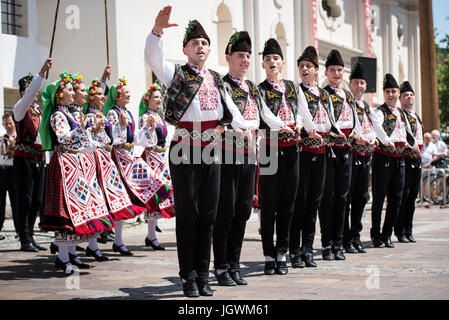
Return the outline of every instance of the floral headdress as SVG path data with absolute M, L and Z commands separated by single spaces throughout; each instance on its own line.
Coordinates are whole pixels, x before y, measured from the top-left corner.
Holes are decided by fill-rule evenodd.
M 139 107 L 139 117 L 143 115 L 147 110 L 149 101 L 152 95 L 155 91 L 160 91 L 162 95 L 162 88 L 156 83 L 154 83 L 147 91 L 142 97 Z
M 123 77 L 119 79 L 119 82 L 111 87 L 108 94 L 107 99 L 104 106 L 102 110 L 104 115 L 108 115 L 107 114 L 116 104 L 117 99 L 119 99 L 122 92 L 122 88 L 127 85 L 127 80 Z
M 66 72 L 60 74 L 60 77 L 59 84 L 56 90 L 56 104 L 60 104 L 62 102 L 63 94 L 63 90 L 64 88 L 67 84 L 72 82 L 72 78 L 71 75 Z
M 77 73 L 76 74 L 72 76 L 72 85 L 75 92 L 77 92 L 78 89 L 81 83 L 83 78 L 81 74 Z
M 117 99 L 119 99 L 122 92 L 122 87 L 127 85 L 127 80 L 123 77 L 121 78 L 120 78 L 118 83 L 117 86 Z
M 89 103 L 90 101 L 90 97 L 96 94 L 96 93 L 101 86 L 101 82 L 96 78 L 97 79 L 92 80 L 91 84 L 87 90 L 88 94 L 86 101 L 86 102 L 83 106 L 83 112 L 85 115 L 88 110 Z
M 63 94 L 62 92 L 65 86 L 72 81 L 71 75 L 65 72 L 59 75 L 60 79 L 48 85 L 47 86 L 42 93 L 42 116 L 40 128 L 39 133 L 41 138 L 42 146 L 43 150 L 51 150 L 52 146 L 52 143 L 50 135 L 50 117 L 54 110 L 55 106 L 62 102 Z

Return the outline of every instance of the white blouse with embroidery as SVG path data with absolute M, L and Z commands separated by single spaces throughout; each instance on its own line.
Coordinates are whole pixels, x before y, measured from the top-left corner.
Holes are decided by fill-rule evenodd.
M 71 150 L 77 151 L 82 153 L 85 152 L 92 152 L 96 148 L 92 142 L 92 139 L 90 135 L 89 129 L 85 130 L 80 127 L 78 119 L 75 118 L 77 114 L 70 114 L 68 106 L 60 106 L 60 109 L 65 112 L 56 111 L 51 115 L 50 120 L 50 124 L 55 133 L 58 143 Z M 70 116 L 72 121 L 76 123 L 78 126 L 72 130 L 66 115 Z

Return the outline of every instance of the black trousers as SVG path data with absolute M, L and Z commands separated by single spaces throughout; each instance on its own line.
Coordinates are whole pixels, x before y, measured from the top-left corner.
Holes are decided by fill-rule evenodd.
M 277 254 L 283 254 L 288 253 L 290 224 L 294 209 L 294 205 L 298 189 L 299 175 L 299 147 L 296 145 L 291 147 L 278 147 L 277 151 L 278 168 L 275 174 L 271 175 L 260 175 L 259 182 L 261 206 L 261 231 L 263 250 L 264 256 L 269 256 L 276 259 Z M 273 239 L 275 227 L 276 229 L 276 246 Z M 265 165 L 261 164 L 261 172 Z M 267 152 L 270 152 L 271 148 L 267 148 Z
M 364 209 L 369 199 L 369 181 L 371 156 L 361 156 L 354 153 L 353 158 L 350 192 L 348 193 L 344 227 L 344 245 L 348 245 L 352 240 L 360 244 L 360 232 L 363 230 L 362 219 Z
M 17 216 L 16 199 L 16 190 L 14 184 L 15 183 L 14 178 L 14 166 L 0 166 L 0 231 L 2 230 L 5 218 L 6 204 L 6 194 L 8 191 L 11 206 L 13 221 L 16 232 L 18 232 L 18 228 L 17 224 L 18 220 Z
M 395 235 L 399 237 L 405 235 L 410 236 L 414 233 L 412 232 L 413 226 L 413 218 L 415 210 L 415 203 L 420 189 L 421 173 L 421 159 L 404 159 L 405 163 L 405 167 L 404 190 L 401 205 L 394 229 Z
M 372 226 L 370 232 L 372 238 L 386 240 L 391 237 L 396 220 L 400 209 L 404 186 L 404 161 L 402 157 L 391 157 L 374 152 L 372 163 L 372 194 L 373 198 L 372 207 Z M 382 210 L 385 197 L 387 198 L 387 204 L 384 222 L 381 233 L 381 222 Z
M 301 254 L 301 239 L 302 241 L 302 252 L 312 254 L 313 252 L 313 245 L 315 234 L 317 214 L 319 209 L 322 196 L 323 195 L 326 169 L 325 153 L 319 154 L 315 154 L 301 150 L 299 160 L 299 174 L 301 178 L 299 182 L 298 191 L 295 203 L 294 212 L 290 229 L 289 248 L 290 254 L 298 255 Z
M 251 216 L 254 189 L 255 171 L 255 164 L 242 164 L 238 165 L 228 164 L 221 164 L 220 193 L 217 215 L 213 230 L 214 267 L 217 269 L 240 269 L 240 258 L 246 225 L 247 221 Z
M 41 208 L 43 200 L 45 183 L 45 160 L 38 160 L 14 156 L 14 178 L 16 189 L 16 202 L 18 222 L 17 224 L 20 240 L 23 245 L 33 240 L 33 230 L 37 215 Z
M 209 273 L 210 256 L 213 226 L 216 216 L 219 198 L 220 182 L 220 164 L 175 164 L 172 157 L 184 157 L 189 160 L 193 159 L 193 153 L 197 152 L 201 152 L 201 149 L 190 148 L 190 158 L 181 151 L 175 153 L 173 147 L 177 145 L 176 141 L 171 143 L 170 150 L 169 166 L 173 185 L 176 217 L 176 233 L 177 249 L 179 265 L 180 270 L 179 274 L 182 279 L 188 280 L 199 278 L 207 281 Z
M 320 222 L 322 247 L 325 248 L 331 246 L 335 248 L 343 248 L 343 239 L 344 221 L 348 194 L 350 189 L 352 166 L 352 153 L 350 149 L 342 149 L 326 147 L 326 175 L 324 192 L 319 211 L 319 216 Z

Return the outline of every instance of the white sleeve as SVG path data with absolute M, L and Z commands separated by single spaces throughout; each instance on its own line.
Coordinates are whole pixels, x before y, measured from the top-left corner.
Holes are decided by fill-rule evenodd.
M 248 126 L 242 115 L 235 104 L 227 91 L 226 92 L 224 98 L 225 98 L 225 102 L 228 108 L 231 113 L 233 118 L 231 124 L 231 125 L 235 131 L 244 130 L 248 129 Z
M 42 83 L 43 78 L 38 74 L 34 76 L 32 81 L 26 89 L 24 95 L 15 105 L 13 109 L 14 117 L 15 121 L 19 121 L 23 120 L 29 107 L 34 103 L 36 93 L 38 92 Z
M 151 31 L 147 37 L 145 47 L 144 55 L 146 61 L 161 83 L 163 83 L 166 87 L 170 87 L 175 73 L 175 64 L 165 61 L 163 54 L 163 42 L 161 38 L 153 34 Z
M 301 87 L 299 87 L 298 94 L 298 111 L 297 109 L 298 118 L 301 118 L 304 129 L 309 133 L 316 131 L 315 125 L 313 121 L 313 119 L 309 111 L 307 100 L 303 91 Z
M 266 104 L 265 100 L 264 99 L 260 99 L 262 102 L 262 112 L 263 112 L 266 124 L 274 131 L 282 130 L 285 126 L 284 122 L 278 117 L 273 114 Z
M 373 125 L 373 129 L 376 134 L 377 138 L 379 139 L 382 144 L 387 145 L 390 141 L 390 139 L 384 130 L 382 126 L 382 124 L 384 120 L 384 116 L 382 111 L 378 109 L 373 110 L 370 105 L 371 112 L 370 112 Z

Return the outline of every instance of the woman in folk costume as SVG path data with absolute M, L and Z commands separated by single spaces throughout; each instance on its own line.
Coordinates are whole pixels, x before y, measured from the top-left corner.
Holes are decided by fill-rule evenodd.
M 97 79 L 92 81 L 91 85 L 88 89 L 87 103 L 83 106 L 83 111 L 87 128 L 95 128 L 95 124 L 99 121 L 103 124 L 101 130 L 97 131 L 94 130 L 92 135 L 94 142 L 98 147 L 94 154 L 96 162 L 98 179 L 103 191 L 108 208 L 116 223 L 124 219 L 132 219 L 144 212 L 144 208 L 133 204 L 130 199 L 125 186 L 120 176 L 120 173 L 112 159 L 110 153 L 111 149 L 110 145 L 111 141 L 111 126 L 105 119 L 102 111 L 105 101 L 104 91 L 101 86 L 101 82 Z M 120 232 L 119 237 L 122 237 Z
M 58 81 L 48 85 L 42 93 L 43 109 L 43 116 L 40 131 L 43 149 L 54 150 L 47 173 L 46 190 L 42 226 L 44 230 L 55 231 L 55 236 L 58 243 L 58 256 L 54 265 L 68 273 L 73 273 L 73 268 L 69 257 L 68 246 L 89 240 L 96 237 L 99 233 L 110 230 L 114 224 L 112 217 L 109 213 L 100 187 L 96 178 L 95 166 L 85 160 L 80 153 L 89 152 L 94 148 L 90 134 L 91 129 L 85 130 L 77 117 L 70 113 L 69 108 L 75 102 L 75 96 L 70 75 L 63 73 Z
M 150 130 L 150 122 L 153 117 L 155 125 L 155 131 L 157 135 L 157 143 L 155 147 L 153 141 L 142 141 L 143 144 L 148 143 L 141 157 L 153 168 L 156 168 L 157 175 L 162 178 L 167 177 L 167 183 L 156 194 L 154 198 L 158 207 L 151 215 L 147 210 L 145 217 L 148 224 L 148 233 L 145 242 L 146 246 L 150 246 L 155 250 L 165 250 L 165 248 L 159 244 L 156 235 L 157 220 L 160 218 L 170 218 L 174 217 L 174 198 L 172 186 L 169 173 L 168 160 L 166 157 L 166 138 L 168 133 L 167 124 L 164 118 L 158 114 L 158 110 L 162 102 L 162 90 L 159 85 L 153 84 L 143 96 L 139 108 L 139 129 L 144 130 Z M 165 198 L 165 201 L 160 200 Z
M 139 130 L 135 133 L 135 121 L 130 111 L 125 108 L 129 102 L 130 96 L 130 92 L 125 79 L 119 79 L 120 82 L 110 88 L 106 102 L 102 110 L 111 126 L 112 144 L 112 158 L 120 172 L 121 178 L 124 183 L 133 204 L 146 207 L 149 215 L 153 214 L 158 208 L 155 199 L 156 194 L 168 182 L 168 176 L 160 177 L 157 174 L 155 169 L 150 166 L 141 158 L 134 155 L 134 139 L 137 145 L 149 145 L 141 141 L 153 141 L 151 145 L 156 145 L 157 139 L 154 129 L 154 118 L 149 119 L 151 130 Z M 122 236 L 123 220 L 116 222 L 115 237 L 113 248 L 114 252 L 118 251 L 123 255 L 132 255 L 123 243 Z M 164 201 L 166 197 L 159 200 Z

